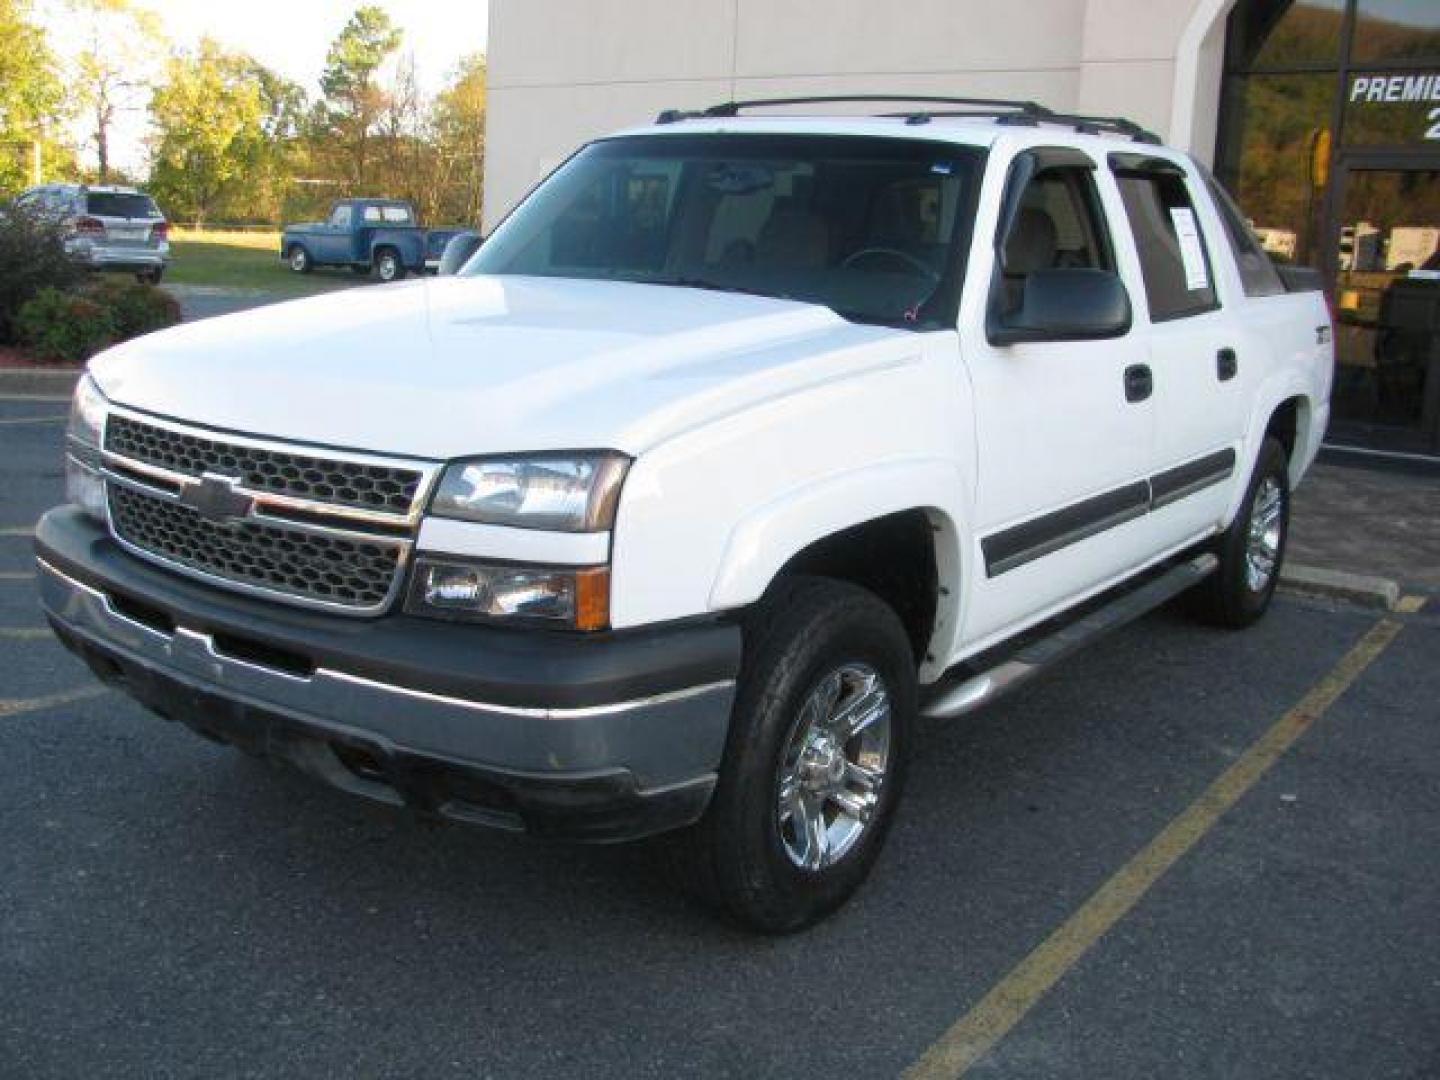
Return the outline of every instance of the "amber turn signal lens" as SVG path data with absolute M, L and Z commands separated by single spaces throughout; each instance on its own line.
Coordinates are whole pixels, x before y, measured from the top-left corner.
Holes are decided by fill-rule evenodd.
M 578 570 L 575 575 L 575 627 L 581 630 L 603 630 L 609 627 L 610 571 L 608 567 Z

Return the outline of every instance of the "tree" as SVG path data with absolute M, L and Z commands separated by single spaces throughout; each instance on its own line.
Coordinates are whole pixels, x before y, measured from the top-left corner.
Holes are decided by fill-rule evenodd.
M 65 148 L 58 140 L 64 118 L 64 91 L 55 57 L 48 47 L 43 31 L 29 21 L 30 12 L 27 0 L 0 0 L 0 195 L 8 195 L 32 182 L 37 164 L 41 172 L 62 156 Z
M 376 126 L 385 109 L 386 96 L 377 81 L 377 72 L 386 59 L 399 48 L 403 35 L 391 22 L 384 10 L 375 6 L 364 6 L 357 9 L 330 47 L 321 79 L 324 100 L 317 114 L 317 132 L 326 143 L 338 151 L 343 174 L 354 192 L 363 192 L 369 177 L 372 160 L 372 143 Z
M 272 216 L 278 209 L 278 187 L 283 182 L 287 153 L 304 100 L 300 89 L 243 55 L 227 52 L 211 39 L 203 39 L 194 54 L 179 54 L 169 61 L 164 82 L 153 91 L 149 111 L 155 131 L 152 141 L 151 190 L 172 213 L 202 223 L 223 207 L 241 206 L 243 216 Z
M 449 85 L 437 96 L 432 117 L 433 152 L 437 169 L 436 188 L 440 211 L 447 220 L 460 220 L 478 225 L 481 220 L 483 181 L 486 92 L 486 63 L 484 55 L 476 53 L 462 58 Z
M 159 54 L 163 36 L 154 13 L 134 5 L 130 0 L 68 0 L 71 7 L 83 25 L 86 44 L 75 57 L 75 96 L 88 117 L 97 157 L 99 182 L 104 183 L 110 178 L 110 134 L 118 113 L 140 107 L 153 72 L 153 58 Z

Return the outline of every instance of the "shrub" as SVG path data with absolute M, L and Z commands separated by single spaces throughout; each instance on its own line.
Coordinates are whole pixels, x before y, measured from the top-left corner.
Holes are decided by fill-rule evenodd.
M 12 207 L 0 209 L 0 343 L 14 343 L 18 332 L 17 317 L 22 307 L 44 289 L 62 290 L 76 285 L 85 272 L 66 255 L 59 222 Z
M 44 288 L 20 308 L 16 322 L 21 342 L 41 361 L 78 363 L 85 360 L 116 340 L 116 321 L 111 309 L 89 297 L 52 288 Z
M 169 293 L 152 285 L 114 278 L 102 278 L 86 289 L 84 294 L 110 310 L 115 324 L 115 341 L 125 340 L 176 324 L 182 320 L 179 302 Z

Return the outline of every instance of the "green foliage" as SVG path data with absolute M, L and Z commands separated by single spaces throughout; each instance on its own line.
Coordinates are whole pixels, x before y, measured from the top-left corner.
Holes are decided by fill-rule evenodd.
M 38 142 L 42 152 L 42 166 L 56 156 L 57 145 L 55 140 L 64 117 L 64 89 L 54 55 L 47 45 L 43 31 L 29 21 L 29 3 L 25 0 L 0 0 L 0 198 L 27 186 L 31 179 L 32 147 Z
M 47 288 L 62 289 L 71 287 L 81 279 L 83 272 L 66 254 L 58 225 L 49 219 L 29 214 L 14 207 L 0 214 L 0 344 L 15 341 L 17 314 L 25 303 Z
M 163 83 L 154 90 L 149 113 L 155 130 L 150 191 L 173 218 L 202 223 L 218 214 L 229 219 L 277 213 L 303 94 L 297 87 L 243 55 L 227 52 L 207 38 L 192 55 L 177 55 L 170 60 Z
M 21 341 L 37 359 L 47 362 L 80 363 L 116 340 L 116 326 L 113 312 L 104 305 L 86 296 L 53 288 L 44 288 L 20 308 L 17 321 Z
M 360 193 L 372 176 L 374 130 L 386 107 L 387 95 L 378 83 L 377 72 L 386 59 L 398 49 L 404 36 L 381 7 L 363 6 L 357 9 L 330 47 L 320 82 L 324 98 L 312 115 L 312 141 L 316 158 L 348 183 L 352 192 Z
M 178 324 L 182 317 L 179 301 L 166 290 L 151 285 L 117 277 L 101 277 L 83 290 L 83 295 L 109 311 L 113 321 L 116 341 L 125 340 Z

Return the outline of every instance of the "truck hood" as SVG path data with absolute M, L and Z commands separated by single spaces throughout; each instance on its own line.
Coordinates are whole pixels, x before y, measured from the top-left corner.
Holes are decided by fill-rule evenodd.
M 235 432 L 348 448 L 439 459 L 488 453 L 563 448 L 615 448 L 634 455 L 685 430 L 818 384 L 894 366 L 920 353 L 914 334 L 847 322 L 822 306 L 737 294 L 625 283 L 506 276 L 431 279 L 341 292 L 199 321 L 123 343 L 93 359 L 90 368 L 103 393 L 120 405 Z

